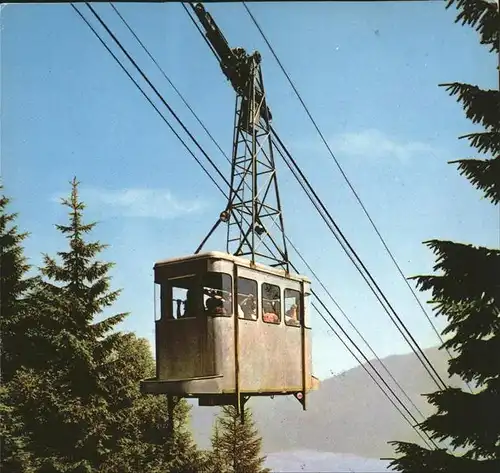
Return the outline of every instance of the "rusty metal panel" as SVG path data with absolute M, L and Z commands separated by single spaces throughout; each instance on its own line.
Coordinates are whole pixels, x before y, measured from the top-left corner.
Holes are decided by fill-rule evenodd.
M 156 322 L 156 340 L 158 355 L 157 361 L 160 379 L 182 379 L 201 375 L 201 359 L 199 349 L 199 332 L 197 319 L 172 320 L 161 320 Z
M 158 374 L 160 380 L 179 379 L 215 375 L 214 348 L 211 332 L 204 320 L 200 317 L 175 320 L 161 320 L 156 322 L 156 337 Z

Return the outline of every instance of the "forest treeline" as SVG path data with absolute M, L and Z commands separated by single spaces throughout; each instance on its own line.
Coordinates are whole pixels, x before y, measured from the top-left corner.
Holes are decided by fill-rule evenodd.
M 163 473 L 259 473 L 267 471 L 263 466 L 265 459 L 260 453 L 261 441 L 248 410 L 246 422 L 242 425 L 234 407 L 224 407 L 214 429 L 213 448 L 208 451 L 198 450 L 189 427 L 190 405 L 184 400 L 178 400 L 171 420 L 168 413 L 166 397 L 140 394 L 140 381 L 155 375 L 155 364 L 148 341 L 116 328 L 130 314 L 120 313 L 105 317 L 121 292 L 113 289 L 109 272 L 113 264 L 98 259 L 105 245 L 90 238 L 96 223 L 87 223 L 84 214 L 85 205 L 78 197 L 78 183 L 75 177 L 71 183 L 70 195 L 61 201 L 68 211 L 68 221 L 55 227 L 65 238 L 67 245 L 54 255 L 43 254 L 43 267 L 31 268 L 24 254 L 23 243 L 28 234 L 17 229 L 15 213 L 9 213 L 9 198 L 3 194 L 0 199 L 1 289 L 1 375 L 0 402 L 1 470 L 5 473 L 121 473 L 134 472 Z

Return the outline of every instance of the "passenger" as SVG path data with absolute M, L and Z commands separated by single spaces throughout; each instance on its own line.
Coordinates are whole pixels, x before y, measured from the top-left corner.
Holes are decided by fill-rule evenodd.
M 193 289 L 188 289 L 186 295 L 186 299 L 184 302 L 184 312 L 183 317 L 195 317 L 196 315 L 196 297 L 195 293 Z
M 263 320 L 264 322 L 273 323 L 279 323 L 279 318 L 277 314 L 275 309 L 273 308 L 273 304 L 269 301 L 263 301 Z
M 224 311 L 224 315 L 228 315 L 232 314 L 232 309 L 233 311 L 232 304 L 232 299 L 231 294 L 232 293 L 228 292 L 226 297 L 223 300 Z
M 177 305 L 176 312 L 176 319 L 178 319 L 182 317 L 181 306 L 183 302 L 181 299 L 176 299 L 175 301 Z
M 238 317 L 250 320 L 255 320 L 257 319 L 255 298 L 253 294 L 247 294 L 240 303 L 238 308 L 239 312 Z
M 245 319 L 245 312 L 244 312 L 241 304 L 238 304 L 238 317 L 243 319 L 244 317 Z
M 215 291 L 208 291 L 207 293 L 209 297 L 206 302 L 206 308 L 207 312 L 211 315 L 225 315 L 225 311 L 224 304 L 225 306 L 225 301 L 221 294 L 219 294 Z
M 300 325 L 300 323 L 298 319 L 298 308 L 297 304 L 293 304 L 290 308 L 285 314 L 285 321 L 288 325 L 292 325 L 296 326 Z

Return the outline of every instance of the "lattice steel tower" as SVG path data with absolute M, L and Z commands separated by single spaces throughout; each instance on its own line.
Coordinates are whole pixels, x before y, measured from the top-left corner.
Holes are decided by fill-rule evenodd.
M 250 55 L 242 48 L 231 48 L 210 15 L 199 2 L 192 7 L 206 31 L 206 36 L 214 54 L 219 58 L 221 68 L 236 92 L 236 107 L 234 127 L 230 188 L 228 203 L 219 220 L 204 241 L 202 246 L 221 221 L 227 223 L 227 252 L 235 255 L 249 258 L 254 262 L 260 259 L 262 263 L 288 270 L 288 257 L 284 225 L 277 180 L 270 123 L 272 116 L 267 104 L 261 69 L 261 56 L 257 51 Z

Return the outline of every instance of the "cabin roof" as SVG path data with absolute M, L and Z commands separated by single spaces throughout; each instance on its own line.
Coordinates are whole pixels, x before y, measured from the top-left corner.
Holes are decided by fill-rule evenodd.
M 309 278 L 305 276 L 292 273 L 287 274 L 284 270 L 268 266 L 260 263 L 256 263 L 252 267 L 251 261 L 245 258 L 218 251 L 211 251 L 202 253 L 189 255 L 161 260 L 155 263 L 155 268 L 161 266 L 165 266 L 178 263 L 206 259 L 216 259 L 229 261 L 237 263 L 242 266 L 250 268 L 253 267 L 258 270 L 283 277 L 301 280 L 305 282 L 310 282 Z

